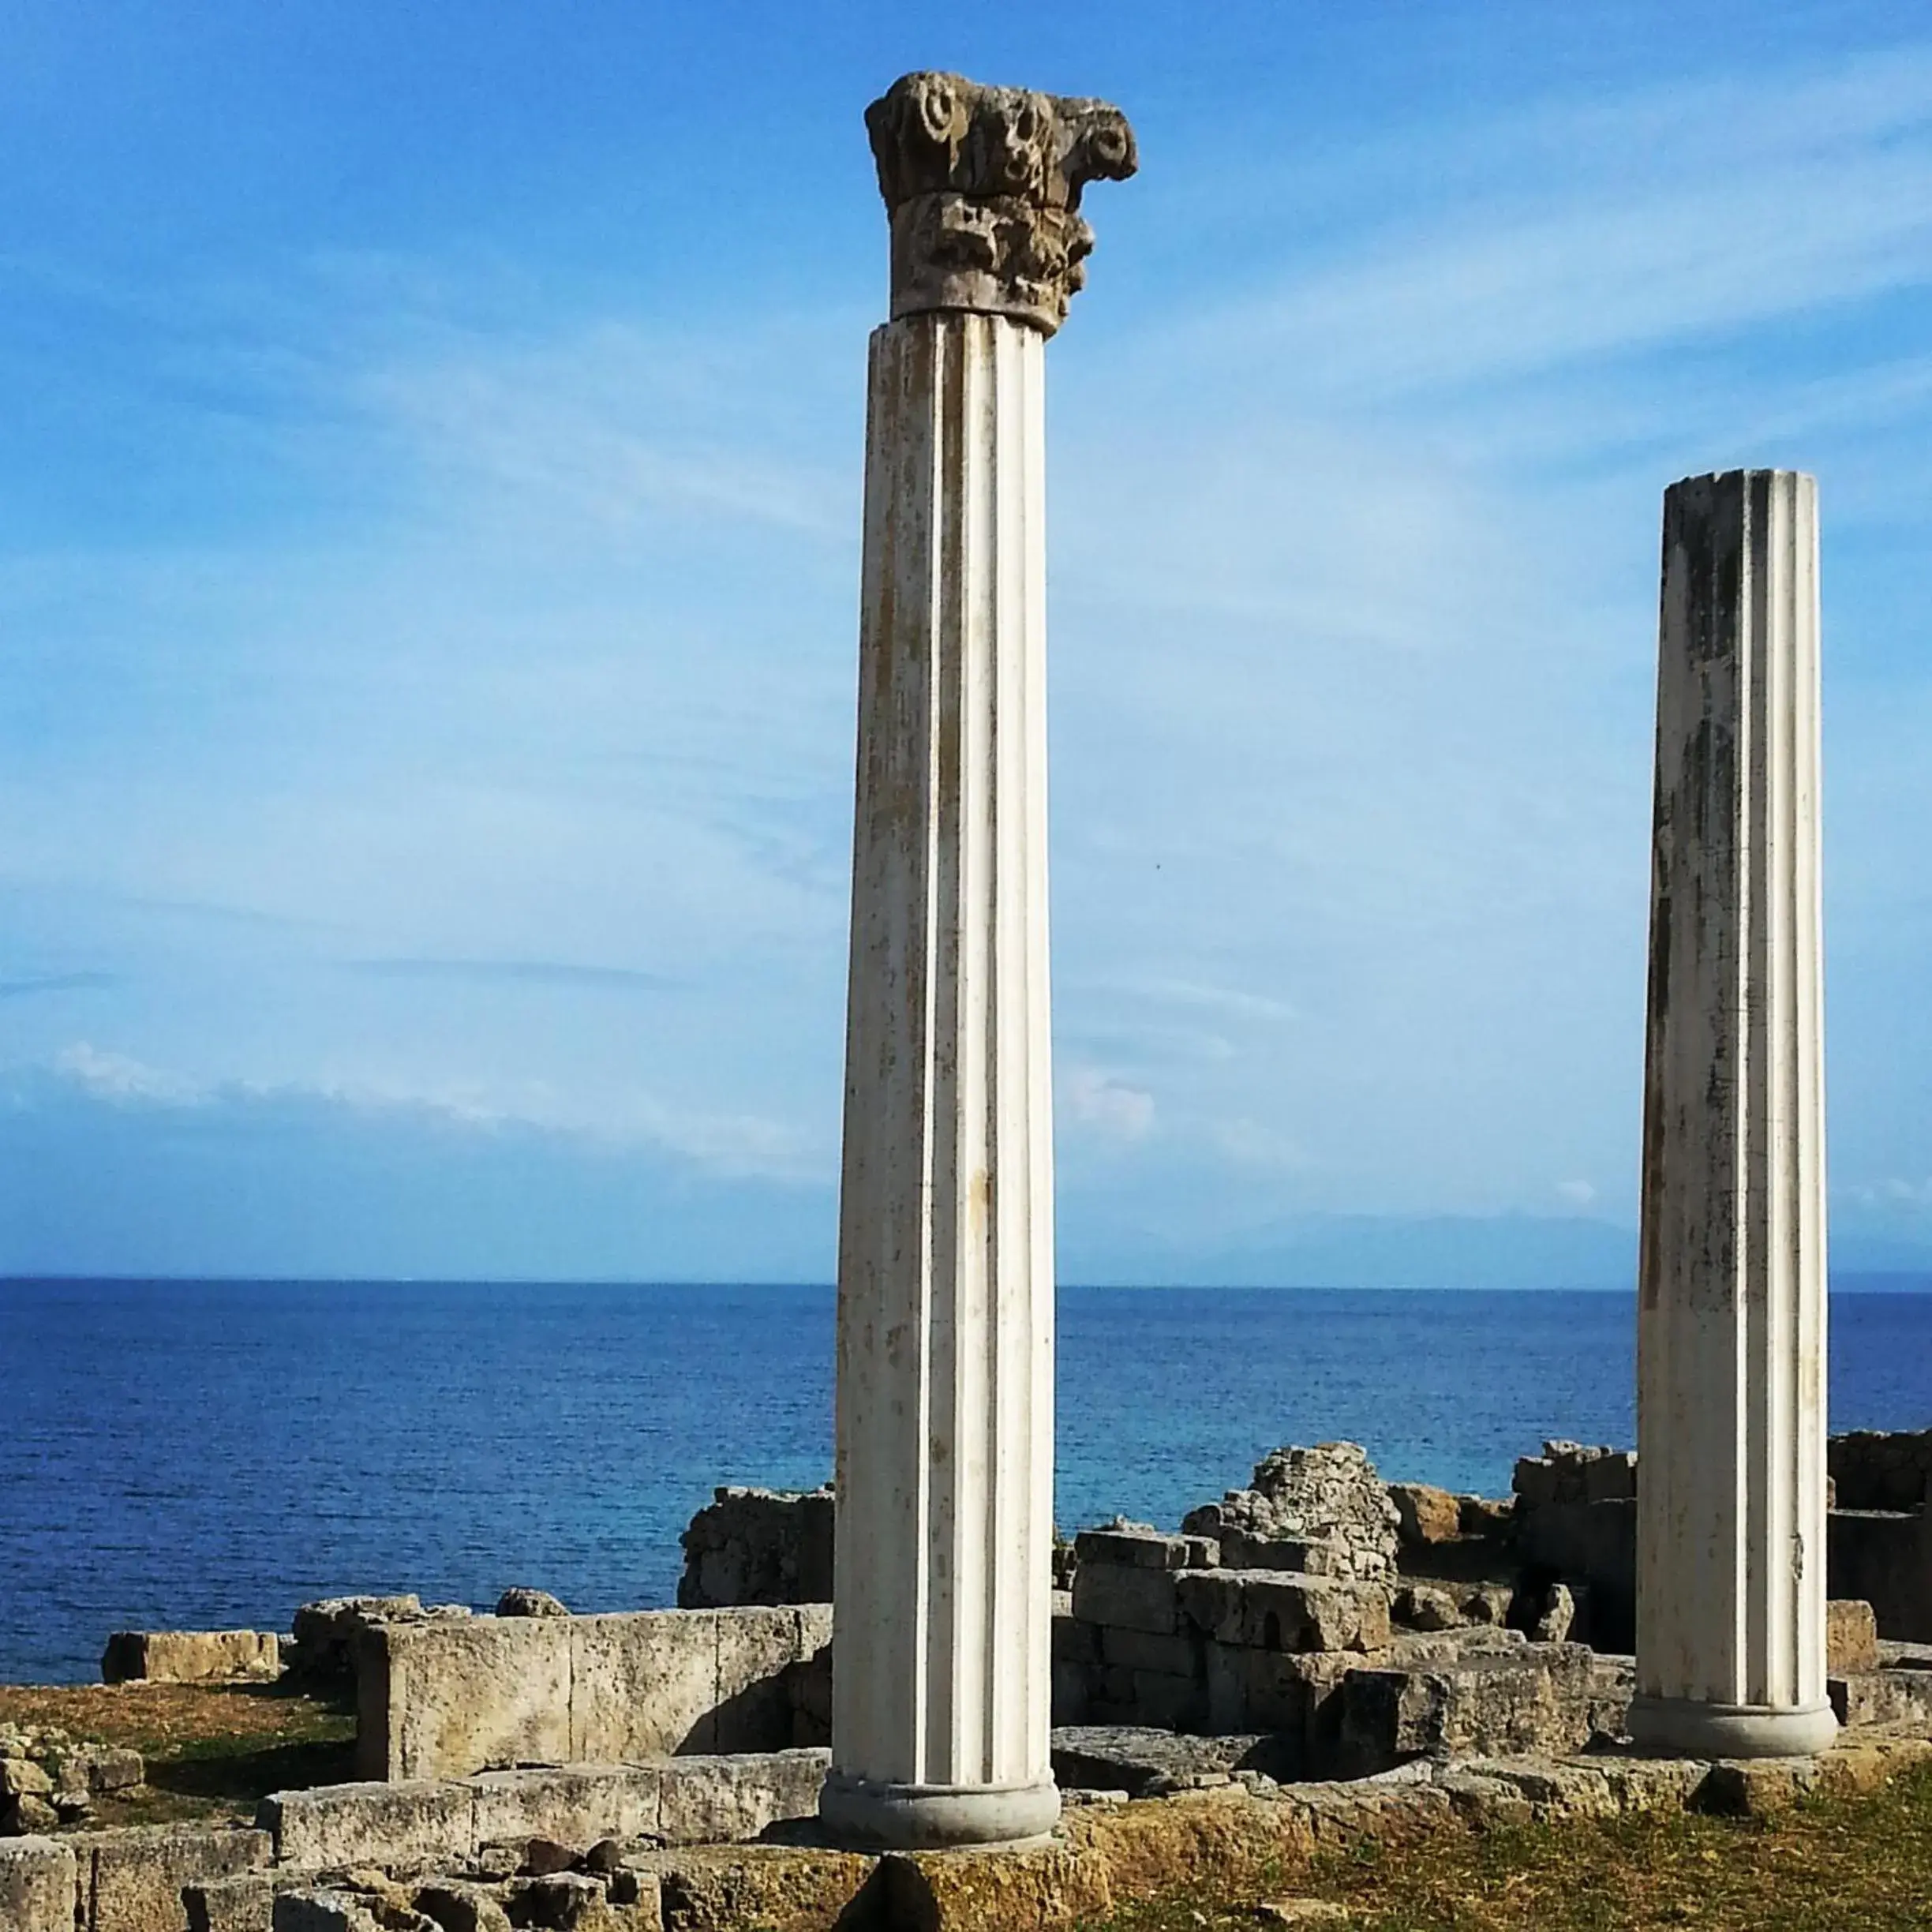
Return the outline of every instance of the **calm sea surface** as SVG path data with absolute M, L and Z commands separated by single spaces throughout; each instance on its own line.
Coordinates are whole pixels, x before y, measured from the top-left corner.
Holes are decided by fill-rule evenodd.
M 294 1604 L 320 1594 L 398 1589 L 486 1608 L 511 1583 L 549 1587 L 579 1611 L 664 1605 L 674 1597 L 681 1527 L 717 1483 L 812 1485 L 829 1473 L 833 1301 L 829 1289 L 321 1284 L 0 1282 L 0 1682 L 92 1679 L 106 1634 L 116 1627 L 286 1627 Z M 1121 1512 L 1171 1526 L 1185 1509 L 1241 1481 L 1273 1445 L 1344 1437 L 1365 1443 L 1385 1476 L 1505 1494 L 1512 1459 L 1552 1435 L 1627 1444 L 1633 1440 L 1633 1307 L 1609 1294 L 1065 1290 L 1061 1303 L 1057 1515 L 1068 1529 Z M 1842 1294 L 1833 1295 L 1830 1403 L 1834 1428 L 1932 1425 L 1932 1295 Z

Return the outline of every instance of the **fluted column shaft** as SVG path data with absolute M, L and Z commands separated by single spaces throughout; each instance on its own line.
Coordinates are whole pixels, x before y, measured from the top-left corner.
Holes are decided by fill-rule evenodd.
M 840 1249 L 833 1769 L 823 1805 L 828 1822 L 849 1836 L 898 1844 L 999 1841 L 1044 1832 L 1058 1814 L 1049 1758 L 1054 1252 L 1046 892 L 1042 332 L 1002 316 L 953 310 L 907 316 L 874 331 L 870 361 L 856 817 Z
M 1825 1257 L 1819 833 L 1819 620 L 1815 484 L 1794 472 L 1750 471 L 1687 479 L 1667 492 L 1664 514 L 1638 1325 L 1638 1696 L 1630 1723 L 1640 1743 L 1727 1755 L 1800 1753 L 1822 1748 L 1836 1731 L 1825 1683 Z

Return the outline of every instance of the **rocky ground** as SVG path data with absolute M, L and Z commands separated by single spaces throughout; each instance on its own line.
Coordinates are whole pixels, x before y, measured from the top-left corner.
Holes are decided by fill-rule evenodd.
M 343 1705 L 254 1684 L 180 1685 L 138 1684 L 33 1687 L 0 1685 L 0 1725 L 39 1733 L 57 1728 L 77 1741 L 127 1747 L 141 1754 L 145 1780 L 133 1789 L 97 1795 L 88 1824 L 102 1826 L 197 1819 L 248 1821 L 260 1797 L 280 1790 L 353 1778 L 354 1717 Z
M 1220 1899 L 1200 1891 L 1174 1895 L 1084 1927 L 1086 1932 L 1249 1932 L 1264 1926 L 1338 1926 L 1362 1932 L 1630 1932 L 1633 1928 L 1698 1926 L 1715 1932 L 1894 1932 L 1932 1923 L 1932 1767 L 1923 1768 L 1869 1795 L 1809 1799 L 1780 1818 L 1739 1819 L 1680 1814 L 1532 1825 L 1434 1836 L 1415 1845 L 1364 1844 L 1350 1855 L 1325 1855 L 1276 1887 Z

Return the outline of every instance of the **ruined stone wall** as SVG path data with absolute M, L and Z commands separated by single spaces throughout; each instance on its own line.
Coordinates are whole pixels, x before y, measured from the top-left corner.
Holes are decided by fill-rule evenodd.
M 624 1762 L 687 1754 L 763 1751 L 825 1743 L 829 1734 L 829 1605 L 534 1617 L 485 1617 L 375 1623 L 361 1635 L 357 1654 L 358 1762 L 365 1778 L 389 1780 L 460 1777 L 497 1766 L 589 1762 Z
M 1932 1430 L 1916 1432 L 1852 1432 L 1831 1437 L 1827 1446 L 1828 1470 L 1836 1490 L 1836 1506 L 1846 1510 L 1908 1511 L 1922 1509 L 1932 1496 Z

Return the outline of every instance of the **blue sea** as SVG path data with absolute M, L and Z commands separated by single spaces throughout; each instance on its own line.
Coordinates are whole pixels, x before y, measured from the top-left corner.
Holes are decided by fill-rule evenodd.
M 665 1605 L 674 1599 L 682 1526 L 718 1483 L 811 1486 L 830 1473 L 833 1294 L 823 1287 L 9 1282 L 0 1294 L 0 1682 L 92 1679 L 106 1634 L 119 1627 L 286 1627 L 295 1604 L 324 1593 L 396 1589 L 487 1608 L 509 1584 L 536 1584 L 581 1611 Z M 1065 1289 L 1060 1297 L 1057 1517 L 1068 1530 L 1121 1512 L 1172 1526 L 1187 1508 L 1244 1481 L 1256 1458 L 1276 1444 L 1347 1437 L 1365 1443 L 1385 1476 L 1506 1494 L 1512 1461 L 1552 1435 L 1623 1444 L 1633 1440 L 1633 1303 L 1626 1294 Z M 1833 1428 L 1932 1426 L 1932 1294 L 1833 1294 L 1830 1393 Z

